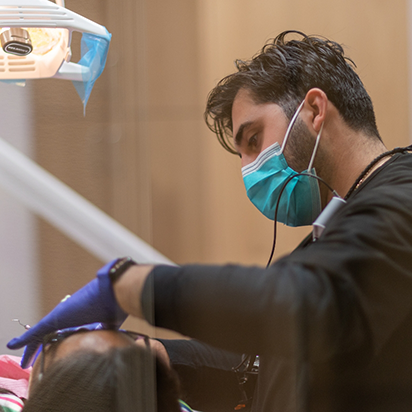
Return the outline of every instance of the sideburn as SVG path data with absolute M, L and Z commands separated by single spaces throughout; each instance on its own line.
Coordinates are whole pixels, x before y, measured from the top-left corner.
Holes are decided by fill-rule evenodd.
M 315 146 L 316 136 L 312 135 L 306 125 L 300 117 L 298 117 L 295 122 L 290 134 L 284 150 L 284 155 L 289 166 L 296 172 L 301 172 L 307 169 Z M 319 171 L 316 166 L 322 138 L 321 137 L 314 164 L 318 174 Z

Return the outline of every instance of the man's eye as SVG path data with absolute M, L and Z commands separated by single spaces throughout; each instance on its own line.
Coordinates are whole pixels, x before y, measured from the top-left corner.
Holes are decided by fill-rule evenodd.
M 257 135 L 253 135 L 248 141 L 248 146 L 251 147 L 256 147 L 257 145 L 258 140 L 257 139 Z

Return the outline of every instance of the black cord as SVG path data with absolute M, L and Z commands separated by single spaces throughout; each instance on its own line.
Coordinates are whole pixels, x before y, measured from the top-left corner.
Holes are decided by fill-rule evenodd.
M 336 191 L 326 182 L 320 177 L 310 173 L 305 172 L 301 172 L 294 175 L 288 178 L 285 182 L 280 192 L 276 205 L 274 217 L 274 231 L 272 247 L 269 259 L 265 268 L 269 267 L 273 258 L 275 250 L 277 233 L 277 218 L 280 201 L 282 195 L 287 185 L 295 178 L 299 176 L 308 176 L 316 179 L 326 185 L 329 190 L 336 196 L 340 197 Z

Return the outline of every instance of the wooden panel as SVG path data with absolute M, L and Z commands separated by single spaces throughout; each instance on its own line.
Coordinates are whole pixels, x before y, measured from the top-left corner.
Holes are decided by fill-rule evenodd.
M 113 174 L 114 216 L 174 261 L 179 262 L 199 259 L 201 239 L 199 218 L 201 189 L 198 176 L 201 171 L 199 164 L 201 159 L 200 144 L 197 134 L 202 114 L 198 93 L 197 46 L 195 10 L 193 1 L 181 0 L 172 2 L 147 1 L 110 3 L 109 24 L 113 37 L 109 67 L 111 82 L 111 100 L 112 126 L 119 137 L 112 154 L 113 164 Z
M 145 1 L 129 1 L 113 2 L 107 1 L 107 8 L 106 25 L 113 36 L 107 64 L 106 73 L 110 81 L 108 88 L 110 97 L 106 103 L 110 113 L 112 146 L 111 147 L 112 203 L 113 216 L 119 221 L 147 241 L 151 242 L 152 230 L 152 213 L 151 180 L 149 175 L 150 161 L 150 141 L 148 137 L 146 127 L 148 94 L 147 89 L 147 30 Z

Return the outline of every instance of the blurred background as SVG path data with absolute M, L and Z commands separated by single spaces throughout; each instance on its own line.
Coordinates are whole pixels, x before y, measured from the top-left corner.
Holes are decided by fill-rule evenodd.
M 247 59 L 258 52 L 265 42 L 284 30 L 293 29 L 330 38 L 344 45 L 374 102 L 380 133 L 388 148 L 410 144 L 410 36 L 411 14 L 409 2 L 404 0 L 287 0 L 121 0 L 66 0 L 66 7 L 106 27 L 113 36 L 105 70 L 94 86 L 84 117 L 82 104 L 71 82 L 52 79 L 28 81 L 25 87 L 0 83 L 0 136 L 176 263 L 240 263 L 250 265 L 265 265 L 272 245 L 273 224 L 257 211 L 245 195 L 238 157 L 224 151 L 202 120 L 207 94 L 222 77 L 233 72 L 235 58 Z M 66 295 L 74 292 L 94 277 L 96 271 L 104 262 L 98 260 L 48 223 L 31 212 L 0 187 L 0 309 L 1 353 L 7 353 L 6 342 L 24 330 L 10 319 L 18 318 L 25 324 L 34 324 Z M 311 228 L 291 228 L 278 224 L 277 258 L 293 249 Z M 80 36 L 72 41 L 73 61 L 78 61 Z

